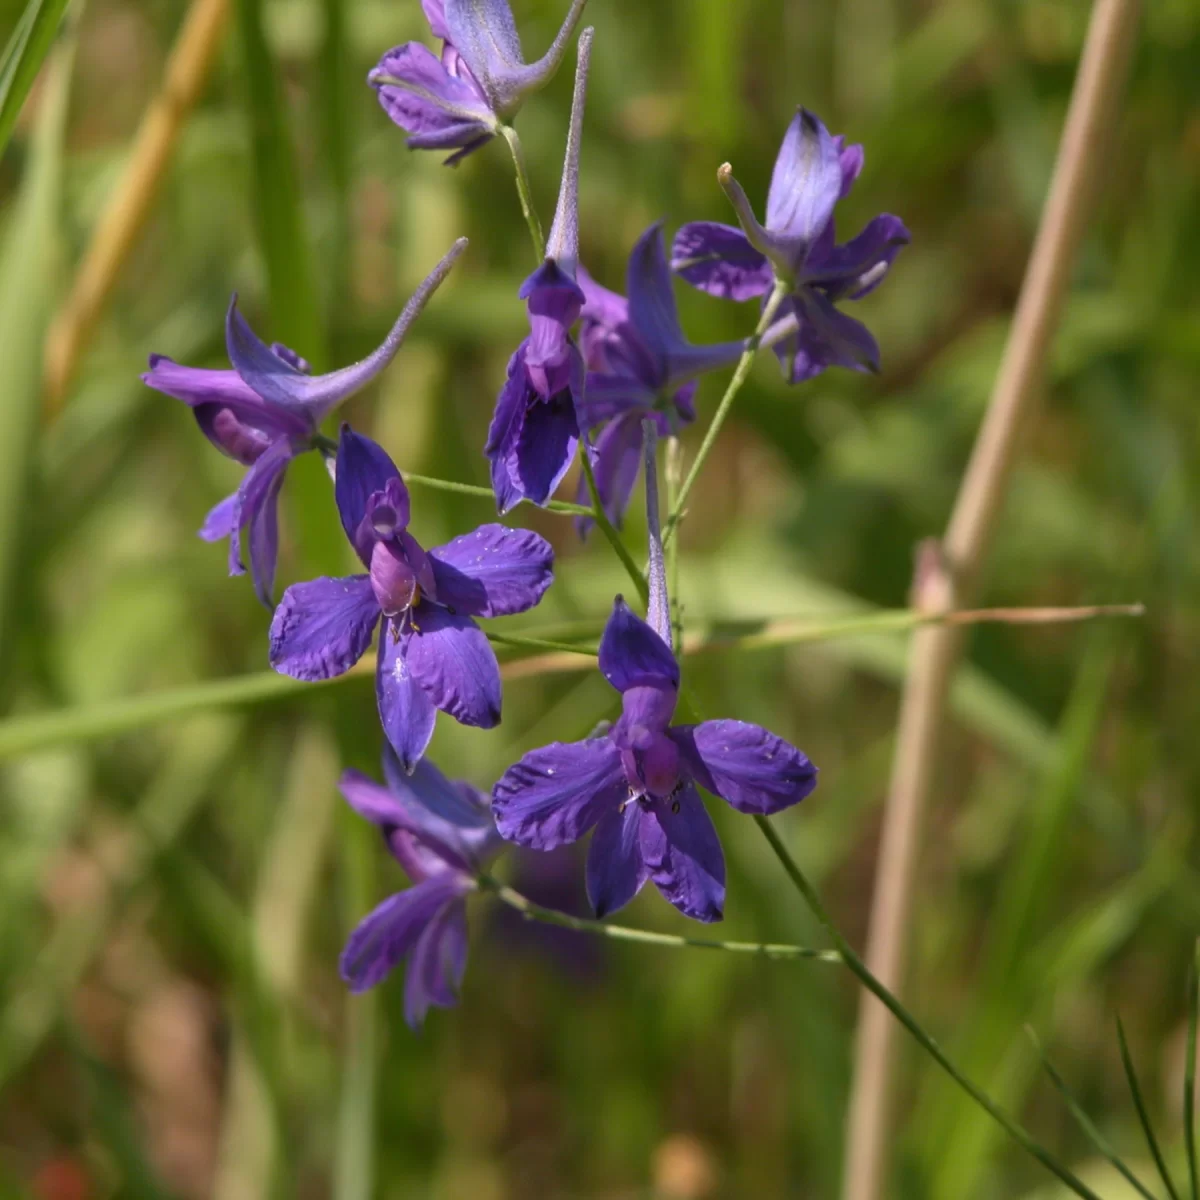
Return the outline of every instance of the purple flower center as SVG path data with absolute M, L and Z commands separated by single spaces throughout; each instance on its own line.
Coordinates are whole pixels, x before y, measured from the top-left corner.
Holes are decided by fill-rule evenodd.
M 373 591 L 383 613 L 390 617 L 398 616 L 416 606 L 422 597 L 416 571 L 409 561 L 404 548 L 393 535 L 376 541 L 372 550 L 370 564 L 370 580 Z
M 381 540 L 387 540 L 393 538 L 400 528 L 401 522 L 396 510 L 390 504 L 377 504 L 372 510 L 370 516 L 372 529 L 377 538 Z
M 679 752 L 673 741 L 663 733 L 654 731 L 640 724 L 628 729 L 628 747 L 622 750 L 622 762 L 631 791 L 655 798 L 668 798 L 676 789 L 680 781 Z
M 222 407 L 213 417 L 210 426 L 213 436 L 225 453 L 243 465 L 252 466 L 268 447 L 271 441 L 267 434 L 239 420 L 233 411 Z

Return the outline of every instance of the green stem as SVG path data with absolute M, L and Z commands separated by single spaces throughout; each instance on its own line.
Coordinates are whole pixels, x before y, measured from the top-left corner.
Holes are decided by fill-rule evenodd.
M 1192 1200 L 1200 1200 L 1200 1172 L 1197 1165 L 1196 1128 L 1195 1119 L 1197 1036 L 1198 1023 L 1200 1019 L 1200 942 L 1197 942 L 1188 974 L 1188 1028 L 1186 1050 L 1183 1107 L 1184 1132 L 1191 1194 Z
M 1129 1049 L 1122 1021 L 1118 1014 L 1116 1021 L 1119 1046 L 1123 1065 L 1135 1108 L 1150 1152 L 1170 1200 L 1181 1200 L 1168 1170 L 1150 1120 Z
M 334 1200 L 370 1200 L 376 1173 L 374 1156 L 379 1064 L 379 997 L 371 992 L 359 995 L 346 994 L 344 1016 L 344 1038 L 340 1100 L 337 1118 L 333 1192 Z M 350 929 L 375 902 L 374 840 L 364 822 L 357 822 L 341 831 L 343 885 L 346 928 Z
M 584 477 L 592 504 L 589 513 L 614 550 L 635 586 L 643 603 L 648 602 L 649 592 L 647 581 L 604 509 L 586 446 L 581 438 L 580 445 L 580 458 Z
M 293 698 L 314 687 L 330 687 L 344 680 L 370 678 L 368 671 L 352 671 L 329 680 L 304 684 L 271 670 L 244 676 L 217 680 L 140 695 L 113 698 L 76 707 L 24 714 L 0 722 L 0 763 L 50 747 L 114 738 L 140 729 L 203 712 Z M 905 609 L 821 622 L 813 619 L 762 623 L 756 633 L 725 636 L 717 628 L 706 635 L 691 638 L 679 648 L 682 656 L 719 649 L 751 651 L 850 636 L 894 632 L 969 616 L 976 620 L 1010 618 L 1024 610 L 983 610 L 940 617 Z M 1140 606 L 1113 606 L 1107 609 L 1041 610 L 1042 617 L 1069 613 L 1073 619 L 1139 614 Z M 560 646 L 583 658 L 582 645 L 563 642 Z
M 494 893 L 500 900 L 531 920 L 615 940 L 667 947 L 718 950 L 755 955 L 776 960 L 801 959 L 832 963 L 842 962 L 841 955 L 835 951 L 821 950 L 789 944 L 769 944 L 711 940 L 662 933 L 605 923 L 601 921 L 575 917 L 537 904 L 513 889 L 488 876 L 482 876 L 479 882 L 482 889 Z
M 439 479 L 403 471 L 402 476 L 406 483 L 437 490 L 488 499 L 494 501 L 494 493 L 491 488 Z M 557 501 L 549 501 L 543 508 L 547 511 L 562 515 L 579 516 L 591 516 L 593 511 L 590 507 L 573 503 Z
M 499 645 L 553 652 L 563 652 L 594 658 L 598 656 L 598 647 L 593 644 L 581 644 L 502 633 L 489 630 L 485 633 L 490 642 Z
M 1065 1080 L 1050 1061 L 1035 1032 L 1031 1027 L 1027 1027 L 1027 1033 L 1042 1062 L 1043 1067 L 1051 1081 L 1060 1094 L 1083 1133 L 1099 1152 L 1145 1200 L 1157 1200 L 1156 1196 L 1138 1179 L 1124 1162 L 1088 1115 L 1082 1104 L 1074 1094 Z
M 523 213 L 531 238 L 536 258 L 541 262 L 545 256 L 545 241 L 541 225 L 533 201 L 531 187 L 521 141 L 514 127 L 507 124 L 501 124 L 500 131 L 509 148 L 514 166 L 517 189 Z
M 777 279 L 763 310 L 757 327 L 738 363 L 733 376 L 706 433 L 696 458 L 686 477 L 673 507 L 664 532 L 664 544 L 668 545 L 672 542 L 686 502 L 737 396 L 748 377 L 763 336 L 769 327 L 788 292 L 788 284 Z
M 1102 1199 L 1067 1168 L 1061 1164 L 1018 1123 L 1010 1117 L 958 1069 L 933 1038 L 926 1032 L 898 999 L 869 970 L 840 931 L 824 907 L 816 891 L 793 858 L 766 817 L 755 816 L 755 820 L 792 882 L 816 918 L 826 931 L 846 966 L 858 979 L 891 1013 L 913 1038 L 964 1091 L 1028 1152 L 1077 1195 L 1088 1200 Z

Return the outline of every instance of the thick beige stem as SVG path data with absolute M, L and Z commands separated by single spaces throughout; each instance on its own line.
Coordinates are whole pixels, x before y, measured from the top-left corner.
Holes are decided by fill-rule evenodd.
M 169 165 L 184 120 L 197 101 L 213 66 L 231 0 L 193 0 L 165 69 L 162 87 L 143 116 L 126 166 L 96 226 L 66 302 L 56 316 L 47 335 L 44 356 L 44 403 L 48 417 L 58 411 L 72 382 L 100 314 L 151 209 Z
M 1020 431 L 1039 397 L 1048 348 L 1060 319 L 1074 261 L 1086 225 L 1100 165 L 1110 144 L 1139 17 L 1140 0 L 1096 0 L 1048 195 L 989 407 L 961 486 L 938 561 L 917 574 L 917 606 L 959 607 L 968 601 L 1004 497 Z M 921 629 L 913 639 L 908 677 L 903 695 L 889 798 L 885 813 L 866 953 L 867 966 L 890 990 L 902 993 L 908 958 L 911 908 L 924 810 L 936 764 L 948 693 L 961 642 L 961 632 L 949 626 Z M 861 1005 L 847 1134 L 843 1200 L 875 1200 L 884 1195 L 892 1114 L 896 1026 L 886 1008 L 865 993 Z

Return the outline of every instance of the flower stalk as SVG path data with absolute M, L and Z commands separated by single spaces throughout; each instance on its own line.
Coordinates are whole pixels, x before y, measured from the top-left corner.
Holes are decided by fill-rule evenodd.
M 545 238 L 533 198 L 532 189 L 523 147 L 517 130 L 510 124 L 501 124 L 500 132 L 509 149 L 514 168 L 516 186 L 524 220 L 530 235 L 535 258 L 539 263 L 545 257 Z
M 487 875 L 479 879 L 481 889 L 494 895 L 504 903 L 530 920 L 618 941 L 669 948 L 714 950 L 751 955 L 773 960 L 805 960 L 833 964 L 842 962 L 841 954 L 834 950 L 823 950 L 791 944 L 759 943 L 695 938 L 606 923 L 602 921 L 576 917 L 535 903 L 519 892 Z
M 754 335 L 750 338 L 703 440 L 696 457 L 679 491 L 664 531 L 664 544 L 668 545 L 673 541 L 688 498 L 698 479 L 708 457 L 740 391 L 747 380 L 756 355 L 766 334 L 788 293 L 788 284 L 782 280 L 776 280 L 764 307 Z

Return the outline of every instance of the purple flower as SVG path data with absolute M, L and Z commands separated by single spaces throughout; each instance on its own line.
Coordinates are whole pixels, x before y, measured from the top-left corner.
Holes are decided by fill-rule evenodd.
M 644 231 L 630 255 L 627 272 L 628 300 L 596 283 L 581 267 L 578 278 L 584 297 L 580 343 L 588 370 L 583 418 L 587 428 L 605 425 L 596 442 L 595 480 L 607 513 L 616 524 L 620 522 L 637 479 L 643 444 L 642 421 L 650 417 L 664 436 L 695 420 L 694 397 L 700 374 L 735 362 L 746 349 L 745 340 L 698 347 L 688 342 L 681 328 L 664 249 L 661 222 Z M 581 484 L 580 503 L 587 503 L 587 484 Z M 582 533 L 591 523 L 584 517 L 578 522 Z
M 518 294 L 527 304 L 531 331 L 508 363 L 506 382 L 498 398 L 485 446 L 498 508 L 504 514 L 524 499 L 545 506 L 573 460 L 583 426 L 580 417 L 586 383 L 583 358 L 570 332 L 583 310 L 585 296 L 576 279 L 578 260 L 578 189 L 580 141 L 592 31 L 587 28 L 580 37 L 572 115 L 559 198 L 543 264 L 524 283 Z
M 256 592 L 264 604 L 271 608 L 278 549 L 277 498 L 291 459 L 315 447 L 320 422 L 344 401 L 372 381 L 396 356 L 408 330 L 468 243 L 460 238 L 415 292 L 381 346 L 357 364 L 320 376 L 311 376 L 307 362 L 279 343 L 268 347 L 251 330 L 232 300 L 226 318 L 226 346 L 233 370 L 212 370 L 181 366 L 165 356 L 152 355 L 142 382 L 191 406 L 200 429 L 219 450 L 249 468 L 237 492 L 221 501 L 208 515 L 199 535 L 209 542 L 229 537 L 229 574 L 243 575 L 242 538 L 248 537 L 250 568 Z
M 325 680 L 345 673 L 364 655 L 382 618 L 378 642 L 377 699 L 383 730 L 407 771 L 421 758 L 432 736 L 437 708 L 466 725 L 488 728 L 500 723 L 501 681 L 495 653 L 472 617 L 493 617 L 523 612 L 535 606 L 553 580 L 553 550 L 539 534 L 488 524 L 441 547 L 425 551 L 408 530 L 410 508 L 408 492 L 393 462 L 377 444 L 343 425 L 337 456 L 335 495 L 344 529 L 368 573 L 342 578 L 322 578 L 288 587 L 276 611 L 270 628 L 270 661 L 277 671 L 303 681 Z
M 578 840 L 594 828 L 586 866 L 588 894 L 600 917 L 627 904 L 649 878 L 670 903 L 688 916 L 707 923 L 722 918 L 725 892 L 724 858 L 716 832 L 696 789 L 697 784 L 746 813 L 773 814 L 803 799 L 816 787 L 817 771 L 802 752 L 759 726 L 731 720 L 708 721 L 692 726 L 672 726 L 680 679 L 678 664 L 666 640 L 617 598 L 600 646 L 600 671 L 622 695 L 622 716 L 607 734 L 584 742 L 558 743 L 533 751 L 506 772 L 493 790 L 493 812 L 502 837 L 542 851 Z
M 768 196 L 766 226 L 760 225 L 745 194 L 726 165 L 718 176 L 737 213 L 742 229 L 705 221 L 684 226 L 675 237 L 672 268 L 693 285 L 713 295 L 740 301 L 767 295 L 777 278 L 788 285 L 789 293 L 776 316 L 795 316 L 799 330 L 775 346 L 790 382 L 810 380 L 831 365 L 872 372 L 879 371 L 879 345 L 864 325 L 836 309 L 837 301 L 861 299 L 880 284 L 910 235 L 902 220 L 887 213 L 874 218 L 859 235 L 843 245 L 836 245 L 834 207 L 850 190 L 864 163 L 863 149 L 831 135 L 818 117 L 801 107 L 789 127 L 776 162 Z
M 440 59 L 423 44 L 411 42 L 388 51 L 368 77 L 389 117 L 409 134 L 409 149 L 456 150 L 446 163 L 453 165 L 488 141 L 518 112 L 527 94 L 544 86 L 558 70 L 586 0 L 575 0 L 559 32 L 546 54 L 537 63 L 525 64 L 513 16 L 507 0 L 422 0 L 422 6 L 434 36 L 444 41 Z
M 409 957 L 404 998 L 405 1018 L 412 1029 L 420 1027 L 430 1006 L 451 1007 L 456 1002 L 467 955 L 466 896 L 477 888 L 477 875 L 500 845 L 488 808 L 487 796 L 464 782 L 449 782 L 433 764 L 424 760 L 407 776 L 391 753 L 384 753 L 385 787 L 353 769 L 343 773 L 339 787 L 352 809 L 380 828 L 386 847 L 415 885 L 385 900 L 352 931 L 340 959 L 340 973 L 352 991 L 361 992 L 381 982 L 405 957 Z

